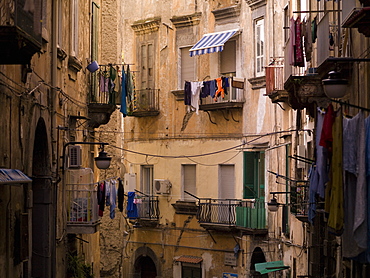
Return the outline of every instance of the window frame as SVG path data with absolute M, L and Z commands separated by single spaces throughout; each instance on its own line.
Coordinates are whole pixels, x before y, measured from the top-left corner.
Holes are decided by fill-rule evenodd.
M 140 170 L 140 188 L 143 193 L 148 195 L 150 196 L 154 195 L 154 166 L 152 165 L 141 165 Z
M 191 185 L 186 186 L 186 172 L 185 168 L 188 167 L 194 167 L 194 175 L 193 179 L 194 183 L 191 188 L 195 190 L 196 191 L 197 187 L 197 165 L 195 164 L 182 164 L 181 167 L 181 176 L 182 180 L 181 184 L 182 188 L 181 193 L 181 200 L 186 201 L 195 201 L 195 198 L 190 196 L 190 195 L 185 193 L 190 186 Z M 196 196 L 197 192 L 190 192 L 192 194 Z
M 71 50 L 70 52 L 73 57 L 77 57 L 78 55 L 78 49 L 79 39 L 78 41 L 79 33 L 79 26 L 78 22 L 79 8 L 79 0 L 71 0 Z
M 259 199 L 265 198 L 265 170 L 266 166 L 265 165 L 266 161 L 265 156 L 265 151 L 255 151 L 253 152 L 244 152 L 243 155 L 243 199 L 256 199 L 261 198 Z
M 255 41 L 254 45 L 255 51 L 255 73 L 256 77 L 264 76 L 265 74 L 264 62 L 265 60 L 265 52 L 264 54 L 265 48 L 264 44 L 265 40 L 265 28 L 264 17 L 259 17 L 254 20 L 254 41 Z
M 155 63 L 155 45 L 153 40 L 147 40 L 149 41 L 142 42 L 141 41 L 139 50 L 140 72 L 140 88 L 141 90 L 150 89 L 155 89 L 155 73 L 154 69 Z M 144 54 L 143 47 L 147 47 Z M 149 49 L 149 46 L 152 46 L 152 50 Z M 144 81 L 146 85 L 142 85 Z

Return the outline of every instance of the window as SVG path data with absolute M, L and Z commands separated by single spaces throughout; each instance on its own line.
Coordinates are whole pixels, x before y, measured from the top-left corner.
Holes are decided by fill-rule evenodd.
M 183 199 L 187 201 L 193 201 L 196 199 L 183 191 L 186 191 L 196 196 L 197 192 L 196 191 L 196 165 L 182 165 L 182 173 L 183 193 Z
M 92 4 L 92 28 L 91 47 L 91 60 L 94 61 L 94 60 L 98 60 L 98 44 L 99 38 L 98 40 L 99 32 L 99 7 L 94 1 Z
M 58 3 L 58 12 L 57 10 L 58 16 L 58 29 L 57 40 L 57 44 L 58 48 L 63 48 L 63 43 L 62 39 L 63 35 L 63 5 L 62 0 L 59 0 Z
M 153 195 L 153 165 L 142 165 L 141 168 L 141 191 L 145 194 L 149 195 Z
M 196 79 L 196 69 L 195 65 L 196 59 L 190 57 L 189 51 L 191 47 L 182 47 L 184 48 L 180 48 L 180 53 L 181 57 L 180 64 L 181 72 L 179 88 L 183 90 L 184 86 L 185 81 L 195 81 Z
M 256 76 L 260 76 L 264 75 L 264 19 L 262 18 L 255 21 L 255 58 L 256 56 L 255 64 Z
M 265 171 L 265 156 L 264 152 L 244 152 L 244 170 L 243 193 L 243 199 L 251 199 L 264 198 L 264 189 L 265 177 L 264 179 Z
M 233 165 L 220 165 L 219 168 L 219 198 L 222 199 L 234 199 L 235 197 L 235 176 L 234 172 L 235 170 L 235 166 Z
M 201 271 L 202 270 L 199 264 L 194 264 L 182 263 L 182 273 L 181 277 L 184 278 L 202 278 Z
M 78 10 L 78 5 L 79 1 L 77 0 L 71 0 L 71 55 L 75 57 L 77 57 L 78 53 Z
M 236 72 L 236 40 L 230 40 L 232 41 L 227 41 L 224 45 L 224 49 L 220 54 L 220 71 L 221 75 L 231 76 L 235 76 Z
M 154 67 L 153 69 L 154 63 L 154 47 L 153 43 L 145 43 L 141 45 L 140 50 L 140 62 L 141 68 L 140 72 L 141 82 L 141 89 L 154 89 Z

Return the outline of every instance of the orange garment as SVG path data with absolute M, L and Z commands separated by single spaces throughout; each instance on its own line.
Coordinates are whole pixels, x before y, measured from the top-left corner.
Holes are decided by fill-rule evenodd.
M 222 77 L 220 77 L 215 79 L 217 84 L 217 92 L 216 90 L 214 100 L 217 101 L 217 96 L 218 98 L 221 93 L 221 97 L 224 98 L 225 92 L 224 93 L 224 88 L 222 86 Z

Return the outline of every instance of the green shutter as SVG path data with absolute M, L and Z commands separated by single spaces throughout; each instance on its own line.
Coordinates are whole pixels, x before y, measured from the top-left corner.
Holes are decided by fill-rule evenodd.
M 257 176 L 256 175 L 257 166 L 255 162 L 256 162 L 256 153 L 254 152 L 244 152 L 244 179 L 243 194 L 243 198 L 246 199 L 252 199 L 257 197 L 258 195 L 255 188 Z

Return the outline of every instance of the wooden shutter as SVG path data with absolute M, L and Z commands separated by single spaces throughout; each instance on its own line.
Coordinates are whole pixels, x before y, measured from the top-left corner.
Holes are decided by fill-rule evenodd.
M 197 194 L 196 189 L 196 165 L 183 165 L 183 185 L 184 191 L 186 191 L 194 195 L 196 195 Z M 184 199 L 194 201 L 194 198 L 189 195 L 185 193 L 184 195 Z
M 257 171 L 256 164 L 256 153 L 254 152 L 244 152 L 244 179 L 243 194 L 243 198 L 246 199 L 250 199 L 257 198 L 258 195 L 255 188 L 256 180 L 256 169 Z
M 235 182 L 234 165 L 220 165 L 220 175 L 219 194 L 219 198 L 222 199 L 234 199 L 235 197 Z
M 191 47 L 180 48 L 181 54 L 181 74 L 180 89 L 183 89 L 185 81 L 194 81 L 195 79 L 195 63 L 196 59 L 194 57 L 190 57 L 189 52 L 189 51 Z

